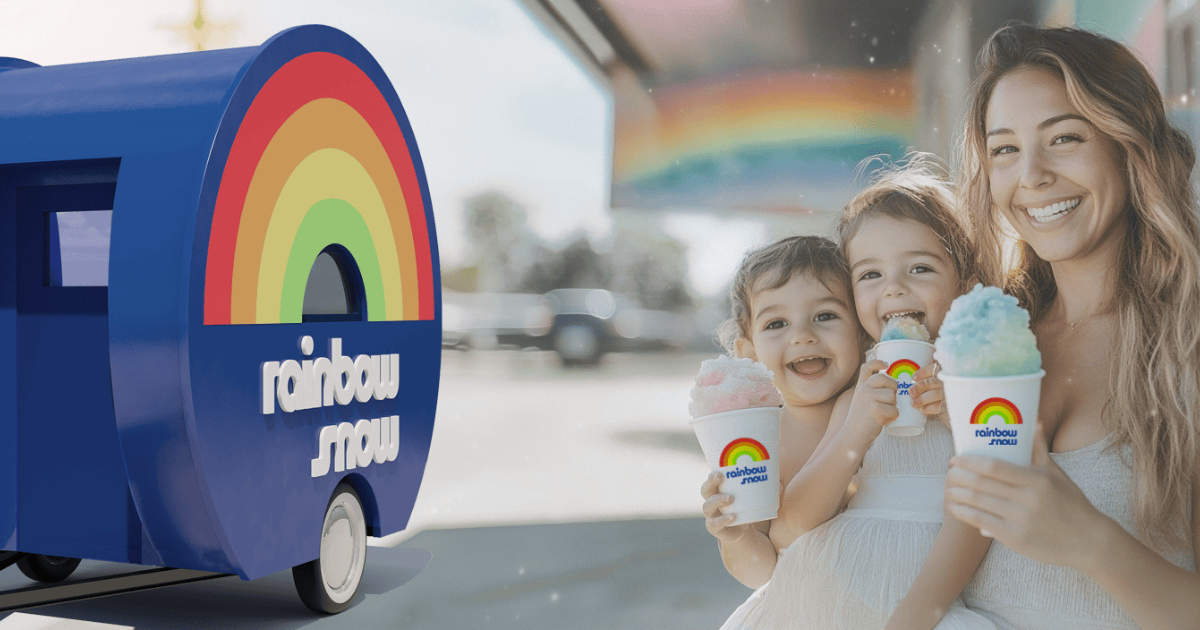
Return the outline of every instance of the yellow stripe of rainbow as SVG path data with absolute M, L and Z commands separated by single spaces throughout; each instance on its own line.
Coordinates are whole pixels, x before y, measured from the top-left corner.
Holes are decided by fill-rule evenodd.
M 992 417 L 998 417 L 1003 420 L 1005 424 L 1022 424 L 1022 417 L 1018 408 L 1008 400 L 1000 397 L 993 397 L 983 401 L 976 406 L 970 417 L 970 424 L 981 424 L 986 425 Z
M 719 462 L 720 467 L 724 467 L 736 465 L 740 457 L 745 456 L 749 456 L 753 462 L 765 461 L 769 459 L 769 454 L 763 445 L 759 442 L 753 439 L 746 437 L 742 437 L 730 442 L 722 451 Z

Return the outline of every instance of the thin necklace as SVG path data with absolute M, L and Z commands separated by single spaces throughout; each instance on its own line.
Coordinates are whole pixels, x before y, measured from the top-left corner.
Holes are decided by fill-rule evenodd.
M 1068 321 L 1068 325 L 1073 331 L 1078 326 L 1100 315 L 1107 313 L 1107 311 L 1100 311 L 1072 323 Z

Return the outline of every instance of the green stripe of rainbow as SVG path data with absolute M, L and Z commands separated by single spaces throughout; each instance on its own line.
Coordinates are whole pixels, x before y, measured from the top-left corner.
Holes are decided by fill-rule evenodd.
M 214 210 L 205 275 L 204 324 L 300 323 L 307 277 L 318 254 L 332 243 L 345 247 L 358 265 L 366 295 L 368 321 L 434 319 L 431 249 L 423 199 L 407 143 L 390 105 L 370 78 L 352 62 L 333 53 L 315 52 L 288 61 L 265 82 L 241 121 L 224 168 Z
M 739 438 L 727 444 L 728 445 L 722 451 L 719 462 L 720 467 L 725 467 L 735 465 L 740 457 L 747 455 L 755 462 L 764 461 L 770 459 L 769 454 L 763 445 L 759 442 L 750 438 Z
M 894 379 L 899 380 L 900 376 L 905 375 L 912 377 L 915 372 L 920 369 L 919 365 L 913 361 L 908 359 L 901 359 L 892 363 L 886 370 L 886 374 Z
M 985 400 L 977 405 L 971 415 L 970 424 L 981 424 L 986 425 L 992 417 L 999 417 L 1007 424 L 1022 424 L 1022 418 L 1020 412 L 1016 406 L 1005 398 L 993 397 Z

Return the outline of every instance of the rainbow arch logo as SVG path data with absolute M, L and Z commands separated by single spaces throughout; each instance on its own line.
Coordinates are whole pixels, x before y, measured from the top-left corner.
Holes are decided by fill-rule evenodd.
M 737 465 L 740 458 L 747 456 L 751 458 L 752 462 L 758 462 L 770 459 L 769 454 L 763 445 L 754 439 L 743 437 L 734 440 L 727 444 L 720 455 L 719 466 L 724 467 Z
M 308 52 L 289 61 L 272 74 L 251 102 L 232 142 L 216 198 L 205 265 L 204 324 L 301 323 L 307 278 L 317 256 L 330 245 L 342 246 L 354 260 L 361 275 L 368 321 L 433 320 L 435 312 L 433 267 L 423 199 L 410 150 L 391 106 L 372 79 L 353 62 L 330 52 Z
M 1022 424 L 1022 417 L 1018 408 L 1008 400 L 1000 397 L 994 397 L 984 400 L 975 407 L 970 418 L 970 424 L 980 424 L 987 425 L 989 420 L 993 417 L 999 417 L 1007 424 Z
M 908 359 L 899 359 L 891 364 L 886 370 L 886 374 L 894 379 L 899 380 L 900 376 L 907 375 L 911 379 L 914 373 L 921 367 L 913 361 Z

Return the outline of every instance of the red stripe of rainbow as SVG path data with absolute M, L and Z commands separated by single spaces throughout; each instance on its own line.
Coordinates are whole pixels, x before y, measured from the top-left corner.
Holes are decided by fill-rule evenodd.
M 894 379 L 899 380 L 900 376 L 907 375 L 911 377 L 916 371 L 920 369 L 919 365 L 913 361 L 908 359 L 899 359 L 891 364 L 886 370 L 886 374 Z
M 719 462 L 719 467 L 725 467 L 735 465 L 740 457 L 744 455 L 749 455 L 754 462 L 764 461 L 769 459 L 769 454 L 763 445 L 759 442 L 750 438 L 739 438 L 727 444 L 728 445 L 722 451 Z
M 275 72 L 256 95 L 239 126 L 225 166 L 214 209 L 205 273 L 204 324 L 231 324 L 299 322 L 307 277 L 318 252 L 334 242 L 349 249 L 362 274 L 370 320 L 428 320 L 434 317 L 433 280 L 430 243 L 421 191 L 407 142 L 390 106 L 371 79 L 353 63 L 333 53 L 317 52 L 297 56 Z
M 989 419 L 994 416 L 998 416 L 1007 424 L 1022 424 L 1022 418 L 1020 412 L 1016 406 L 1005 398 L 993 397 L 983 401 L 976 406 L 970 417 L 970 424 L 987 424 Z

